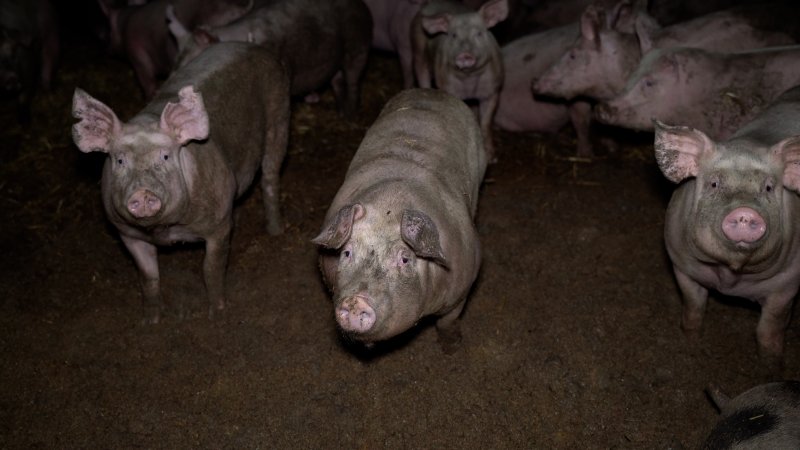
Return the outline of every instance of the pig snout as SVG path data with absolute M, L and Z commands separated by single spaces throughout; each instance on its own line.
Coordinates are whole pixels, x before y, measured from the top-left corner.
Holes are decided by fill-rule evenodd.
M 141 218 L 151 217 L 157 214 L 161 208 L 161 200 L 151 191 L 144 189 L 140 189 L 132 194 L 127 203 L 128 210 L 134 217 Z
M 336 310 L 337 321 L 342 329 L 349 332 L 363 333 L 369 331 L 375 323 L 376 319 L 375 311 L 369 305 L 365 298 L 358 296 L 345 298 Z
M 463 52 L 458 54 L 455 60 L 456 66 L 460 69 L 467 69 L 473 67 L 476 63 L 476 59 L 471 53 L 467 52 Z
M 757 241 L 765 234 L 767 227 L 765 221 L 757 212 L 750 208 L 744 207 L 739 207 L 730 212 L 723 220 L 722 227 L 723 232 L 728 239 L 735 242 L 740 242 L 751 243 Z

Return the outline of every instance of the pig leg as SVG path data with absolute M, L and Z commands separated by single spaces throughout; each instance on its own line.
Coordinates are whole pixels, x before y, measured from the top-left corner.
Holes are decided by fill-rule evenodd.
M 593 157 L 593 152 L 590 138 L 591 116 L 591 106 L 588 102 L 582 101 L 576 101 L 571 103 L 568 110 L 571 122 L 576 132 L 577 138 L 577 156 L 589 158 Z
M 459 349 L 462 338 L 460 326 L 459 318 L 467 299 L 463 298 L 455 308 L 442 316 L 437 320 L 436 325 L 438 336 L 438 341 L 444 353 L 449 355 L 454 353 Z
M 136 264 L 140 274 L 141 284 L 144 297 L 144 310 L 143 323 L 148 324 L 157 324 L 160 319 L 160 314 L 162 306 L 159 283 L 159 272 L 157 256 L 157 247 L 147 242 L 121 235 L 121 239 L 128 250 L 131 254 Z
M 345 55 L 343 69 L 342 68 L 343 78 L 344 96 L 339 96 L 340 102 L 339 108 L 347 116 L 352 116 L 357 112 L 359 103 L 359 86 L 360 80 L 367 63 L 369 48 L 365 47 L 362 51 L 354 52 Z
M 427 42 L 427 38 L 423 30 L 419 17 L 417 17 L 412 24 L 411 29 L 411 39 L 413 66 L 414 73 L 416 77 L 418 86 L 422 88 L 431 88 L 431 74 L 426 50 Z
M 674 271 L 677 282 L 683 297 L 683 309 L 681 325 L 684 332 L 690 337 L 697 335 L 701 327 L 708 297 L 708 290 L 698 283 L 693 280 L 679 269 L 675 266 Z
M 480 101 L 478 116 L 484 142 L 484 149 L 489 163 L 493 163 L 497 162 L 493 141 L 492 130 L 493 119 L 499 102 L 499 93 L 497 93 L 484 100 Z
M 768 363 L 775 361 L 781 361 L 784 349 L 785 330 L 789 323 L 792 303 L 796 292 L 781 292 L 775 293 L 767 298 L 762 305 L 762 309 L 756 331 L 757 340 L 761 357 Z
M 154 96 L 157 89 L 157 85 L 155 73 L 155 69 L 149 56 L 143 53 L 146 51 L 143 49 L 135 49 L 133 57 L 131 58 L 135 74 L 139 83 L 143 90 L 146 99 L 150 99 Z
M 271 235 L 277 235 L 283 233 L 283 228 L 280 211 L 280 169 L 286 154 L 288 143 L 288 131 L 290 111 L 290 105 L 287 95 L 273 97 L 267 117 L 268 123 L 265 140 L 266 144 L 261 164 L 262 171 L 261 186 L 267 226 L 267 232 Z
M 206 238 L 205 255 L 203 263 L 203 267 L 204 279 L 209 300 L 209 319 L 213 319 L 214 315 L 225 308 L 225 275 L 230 248 L 230 242 L 232 226 L 232 219 L 229 219 L 215 234 Z

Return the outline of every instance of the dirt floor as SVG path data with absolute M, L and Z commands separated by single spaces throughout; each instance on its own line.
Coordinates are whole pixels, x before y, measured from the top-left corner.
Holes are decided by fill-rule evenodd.
M 573 162 L 574 135 L 570 129 L 554 136 L 497 132 L 499 162 L 489 169 L 482 191 L 477 222 L 484 251 L 483 267 L 462 318 L 463 345 L 454 355 L 443 355 L 429 320 L 405 335 L 367 351 L 344 344 L 336 330 L 331 303 L 317 269 L 315 247 L 310 243 L 363 135 L 386 100 L 400 89 L 399 65 L 391 55 L 373 54 L 365 81 L 362 114 L 353 122 L 338 117 L 330 91 L 323 92 L 321 103 L 294 105 L 289 154 L 284 166 L 282 205 L 287 224 L 284 235 L 272 238 L 265 233 L 259 189 L 239 201 L 228 275 L 229 307 L 223 316 L 209 321 L 200 270 L 203 246 L 183 246 L 161 251 L 162 286 L 169 306 L 162 324 L 141 326 L 141 301 L 136 268 L 101 209 L 99 182 L 103 156 L 78 152 L 70 137 L 72 91 L 78 85 L 128 119 L 144 105 L 128 63 L 105 57 L 98 43 L 67 41 L 54 89 L 37 97 L 31 127 L 19 128 L 6 104 L 0 132 L 0 288 L 3 292 L 0 330 L 0 448 L 698 448 L 717 416 L 703 389 L 710 381 L 735 394 L 771 378 L 759 365 L 753 336 L 759 310 L 743 300 L 711 300 L 701 337 L 689 342 L 679 330 L 680 299 L 662 243 L 664 211 L 673 186 L 661 176 L 652 157 L 651 135 L 624 141 L 621 149 L 588 162 Z M 797 378 L 800 367 L 800 321 L 796 317 L 788 330 L 784 377 Z M 181 305 L 190 313 L 180 322 L 174 312 Z

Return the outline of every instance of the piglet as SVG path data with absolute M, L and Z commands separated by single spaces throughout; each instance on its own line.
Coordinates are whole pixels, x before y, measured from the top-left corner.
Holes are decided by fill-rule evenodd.
M 507 0 L 491 0 L 481 6 L 477 11 L 451 0 L 441 0 L 429 3 L 423 7 L 414 19 L 411 34 L 415 75 L 420 87 L 427 88 L 434 86 L 464 100 L 477 100 L 479 104 L 478 114 L 485 148 L 491 161 L 495 154 L 492 136 L 492 124 L 504 78 L 503 62 L 498 44 L 488 29 L 506 18 L 508 11 Z
M 800 381 L 782 381 L 759 385 L 748 390 L 732 399 L 728 398 L 717 386 L 710 386 L 707 391 L 720 412 L 720 419 L 704 442 L 703 449 L 712 450 L 735 449 L 800 449 Z
M 388 102 L 364 138 L 328 211 L 321 232 L 312 241 L 321 247 L 320 265 L 325 281 L 332 291 L 336 321 L 346 336 L 368 344 L 393 337 L 411 328 L 424 316 L 436 314 L 440 340 L 446 352 L 452 352 L 460 338 L 457 319 L 463 309 L 468 292 L 477 275 L 481 258 L 478 236 L 474 224 L 479 188 L 487 163 L 480 132 L 473 114 L 463 102 L 442 91 L 427 89 L 404 90 Z
M 247 190 L 260 167 L 268 233 L 279 234 L 282 230 L 279 211 L 279 169 L 286 152 L 289 114 L 289 80 L 285 69 L 274 54 L 262 48 L 242 43 L 227 43 L 210 47 L 193 62 L 172 75 L 149 104 L 128 122 L 121 122 L 110 108 L 77 88 L 73 98 L 73 116 L 80 120 L 72 127 L 73 141 L 82 152 L 107 152 L 102 179 L 102 199 L 108 219 L 119 230 L 122 241 L 130 252 L 141 274 L 146 322 L 158 323 L 161 309 L 157 247 L 178 242 L 205 241 L 204 276 L 212 313 L 225 305 L 224 281 L 233 223 L 233 201 Z
M 666 246 L 683 299 L 682 329 L 695 335 L 702 323 L 709 290 L 758 302 L 762 308 L 756 332 L 760 352 L 769 368 L 779 368 L 784 348 L 784 337 L 794 299 L 800 285 L 800 157 L 800 87 L 785 92 L 769 107 L 725 141 L 716 142 L 698 129 L 685 126 L 671 126 L 655 122 L 655 154 L 659 167 L 667 179 L 680 184 L 673 194 L 667 210 L 664 231 Z

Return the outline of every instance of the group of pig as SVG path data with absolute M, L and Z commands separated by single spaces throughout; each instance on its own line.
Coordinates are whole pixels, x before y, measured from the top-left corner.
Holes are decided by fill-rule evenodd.
M 113 43 L 126 52 L 150 103 L 128 122 L 121 122 L 111 108 L 77 88 L 73 100 L 73 138 L 80 151 L 108 153 L 102 177 L 102 204 L 141 273 L 146 322 L 159 322 L 161 306 L 157 246 L 202 239 L 206 246 L 203 270 L 212 315 L 226 306 L 224 280 L 230 244 L 234 200 L 249 188 L 260 168 L 268 233 L 281 234 L 279 174 L 289 139 L 290 97 L 304 94 L 311 101 L 315 91 L 330 82 L 342 113 L 351 114 L 358 108 L 358 85 L 371 46 L 399 53 L 405 89 L 389 101 L 365 135 L 313 243 L 319 246 L 322 276 L 333 292 L 335 317 L 342 332 L 369 345 L 405 332 L 426 315 L 439 316 L 436 325 L 443 348 L 448 352 L 460 341 L 458 319 L 482 261 L 475 220 L 480 186 L 488 163 L 496 156 L 491 127 L 515 131 L 555 131 L 570 119 L 578 132 L 578 155 L 591 156 L 590 120 L 655 132 L 655 156 L 666 178 L 678 184 L 666 213 L 665 241 L 684 300 L 683 329 L 691 333 L 700 327 L 709 290 L 756 300 L 763 307 L 756 333 L 761 354 L 770 362 L 780 361 L 794 297 L 800 286 L 800 107 L 800 63 L 800 46 L 769 47 L 796 43 L 800 32 L 791 19 L 798 5 L 740 6 L 663 27 L 640 6 L 624 0 L 612 5 L 591 4 L 574 23 L 524 36 L 500 47 L 488 29 L 508 17 L 508 0 L 490 0 L 474 6 L 440 0 L 275 0 L 250 3 L 158 1 L 119 9 L 106 5 Z M 798 387 L 790 384 L 762 387 L 732 410 L 731 428 L 753 410 L 778 415 L 797 431 Z M 148 20 L 146 11 L 161 19 L 163 30 L 143 36 L 130 31 Z M 760 439 L 780 428 L 774 422 L 752 425 L 753 434 L 738 440 Z M 795 411 L 774 399 L 777 391 L 795 403 Z M 708 442 L 728 439 L 725 428 Z M 172 71 L 168 79 L 158 87 L 158 75 Z M 463 100 L 477 101 L 474 114 Z M 716 396 L 719 405 L 738 405 Z

